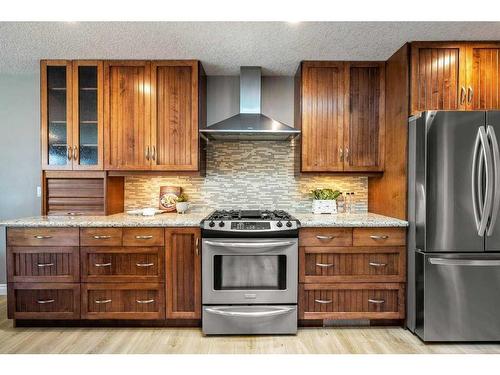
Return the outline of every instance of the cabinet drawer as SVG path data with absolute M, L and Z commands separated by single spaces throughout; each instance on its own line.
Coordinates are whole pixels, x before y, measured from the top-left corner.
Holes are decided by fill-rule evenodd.
M 299 284 L 299 319 L 404 319 L 404 284 L 390 283 L 372 283 L 340 284 Z
M 7 251 L 7 260 L 8 282 L 79 282 L 79 251 L 78 247 L 9 247 Z
M 80 246 L 122 246 L 122 228 L 80 228 Z
M 164 246 L 164 230 L 161 228 L 123 228 L 123 246 Z
M 406 228 L 354 228 L 353 233 L 353 246 L 404 246 L 406 243 Z
M 79 246 L 79 232 L 78 228 L 51 228 L 44 227 L 40 228 L 7 228 L 7 245 L 10 246 Z
M 301 228 L 299 235 L 299 246 L 352 246 L 352 228 Z
M 64 283 L 8 283 L 8 317 L 12 319 L 80 319 L 80 284 Z
M 152 283 L 137 284 L 133 283 L 123 283 L 119 284 L 82 284 L 82 319 L 164 319 L 165 315 L 164 297 L 165 293 L 164 284 Z
M 405 282 L 405 247 L 359 247 L 345 248 L 313 247 L 301 247 L 300 252 L 299 269 L 300 273 L 299 277 L 301 282 L 313 283 L 336 282 Z
M 81 247 L 82 277 L 82 282 L 163 282 L 164 256 L 164 252 L 162 247 Z

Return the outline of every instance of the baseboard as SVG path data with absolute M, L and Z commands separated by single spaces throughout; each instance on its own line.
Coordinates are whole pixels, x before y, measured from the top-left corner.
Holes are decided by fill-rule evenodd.
M 5 284 L 0 284 L 0 295 L 7 295 L 7 285 Z

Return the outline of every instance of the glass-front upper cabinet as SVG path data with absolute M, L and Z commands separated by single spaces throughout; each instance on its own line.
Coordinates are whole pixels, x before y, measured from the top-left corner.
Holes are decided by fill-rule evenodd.
M 73 149 L 72 153 L 73 169 L 102 169 L 103 165 L 103 149 L 102 145 L 103 133 L 102 135 L 103 127 L 102 109 L 103 99 L 103 65 L 102 61 L 73 61 L 73 124 L 74 128 L 73 135 Z
M 96 61 L 79 61 L 51 60 L 41 62 L 41 102 L 42 168 L 48 170 L 101 170 L 103 157 L 102 142 L 102 101 L 103 97 L 102 88 L 102 62 Z

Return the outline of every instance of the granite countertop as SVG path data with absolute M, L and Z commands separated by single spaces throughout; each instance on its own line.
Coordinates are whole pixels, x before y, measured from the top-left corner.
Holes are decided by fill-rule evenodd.
M 403 220 L 372 213 L 356 213 L 348 214 L 344 213 L 334 214 L 316 214 L 300 212 L 289 212 L 300 221 L 302 227 L 408 227 L 408 222 Z
M 201 220 L 214 210 L 201 210 L 199 211 L 190 211 L 184 214 L 170 213 L 166 213 L 154 216 L 133 216 L 124 213 L 106 216 L 42 216 L 8 220 L 0 222 L 0 226 L 17 227 L 196 227 L 200 225 Z M 341 214 L 321 215 L 304 212 L 289 212 L 300 221 L 302 227 L 405 227 L 409 225 L 406 221 L 371 213 Z

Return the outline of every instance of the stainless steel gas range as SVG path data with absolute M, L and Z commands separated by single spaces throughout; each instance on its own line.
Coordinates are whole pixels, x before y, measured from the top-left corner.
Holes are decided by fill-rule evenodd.
M 298 245 L 298 230 L 301 223 L 284 211 L 232 210 L 230 211 L 216 211 L 202 221 L 202 280 L 203 330 L 204 334 L 295 334 L 297 330 Z

